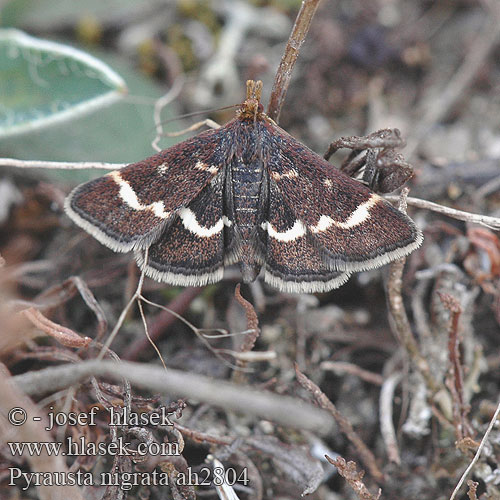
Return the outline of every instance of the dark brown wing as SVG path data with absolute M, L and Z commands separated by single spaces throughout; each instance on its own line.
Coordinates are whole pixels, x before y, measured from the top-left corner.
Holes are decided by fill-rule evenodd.
M 271 147 L 267 166 L 271 183 L 281 195 L 285 206 L 294 217 L 295 239 L 290 238 L 289 244 L 307 235 L 331 270 L 349 273 L 378 267 L 409 254 L 421 244 L 423 238 L 421 232 L 410 218 L 362 184 L 339 171 L 278 127 L 270 127 L 275 147 Z M 272 242 L 273 235 L 268 226 L 268 231 Z
M 115 171 L 76 187 L 65 200 L 65 209 L 70 218 L 102 243 L 116 251 L 124 252 L 146 248 L 156 241 L 165 228 L 174 221 L 177 212 L 188 205 L 211 181 L 221 169 L 224 163 L 224 128 L 208 131 L 165 150 L 144 160 Z

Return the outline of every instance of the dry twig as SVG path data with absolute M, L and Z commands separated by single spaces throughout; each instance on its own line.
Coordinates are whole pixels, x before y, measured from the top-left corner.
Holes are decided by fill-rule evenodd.
M 393 262 L 390 266 L 388 284 L 387 286 L 390 312 L 392 316 L 398 337 L 409 356 L 426 381 L 428 387 L 434 393 L 438 392 L 442 385 L 437 382 L 432 375 L 431 371 L 426 359 L 421 354 L 419 348 L 411 330 L 411 326 L 405 310 L 402 295 L 402 279 L 404 266 L 406 259 L 404 258 Z M 403 188 L 400 203 L 400 210 L 406 212 L 406 196 L 408 192 L 408 188 Z
M 154 322 L 149 329 L 150 338 L 154 342 L 158 341 L 171 326 L 179 319 L 178 316 L 182 315 L 190 306 L 193 300 L 202 293 L 204 287 L 188 287 L 179 293 L 169 304 L 167 309 L 163 311 L 156 317 Z M 145 337 L 141 337 L 133 342 L 124 352 L 122 356 L 123 359 L 133 360 L 137 359 L 142 352 L 150 346 L 150 341 Z
M 374 455 L 362 440 L 353 428 L 351 424 L 322 391 L 319 387 L 300 371 L 297 365 L 295 365 L 295 370 L 298 381 L 304 389 L 310 392 L 320 407 L 328 410 L 333 416 L 342 431 L 349 440 L 355 447 L 362 461 L 368 469 L 376 481 L 383 482 L 383 475 L 378 466 Z
M 462 310 L 458 300 L 449 294 L 437 291 L 439 297 L 444 306 L 451 313 L 451 322 L 448 334 L 448 350 L 451 367 L 451 376 L 448 384 L 452 396 L 453 402 L 454 423 L 457 441 L 471 436 L 472 430 L 468 422 L 466 417 L 468 410 L 464 396 L 464 382 L 462 364 L 460 359 L 458 330 L 459 320 Z
M 381 491 L 380 488 L 376 496 L 371 494 L 364 484 L 362 480 L 364 476 L 364 471 L 358 472 L 356 468 L 356 463 L 353 461 L 346 462 L 344 458 L 339 456 L 335 459 L 330 458 L 328 455 L 325 455 L 326 459 L 333 465 L 336 467 L 340 475 L 344 477 L 354 491 L 361 500 L 379 500 L 381 496 Z
M 181 432 L 183 436 L 187 437 L 198 443 L 204 443 L 204 444 L 228 446 L 234 441 L 234 437 L 223 437 L 210 434 L 202 431 L 191 429 L 178 423 L 179 422 L 174 422 L 174 427 Z
M 23 160 L 11 158 L 0 158 L 0 165 L 5 167 L 28 168 L 60 169 L 74 170 L 79 169 L 105 169 L 116 170 L 124 167 L 128 164 L 121 164 L 97 162 L 62 162 L 50 161 L 28 160 Z
M 458 220 L 479 224 L 494 230 L 500 230 L 500 218 L 467 212 L 455 209 L 422 199 L 411 197 L 407 197 L 406 200 L 407 204 L 415 207 L 430 210 L 445 215 Z M 385 195 L 384 198 L 394 202 L 399 200 L 399 196 L 395 195 Z
M 100 341 L 105 334 L 107 329 L 107 322 L 104 311 L 85 281 L 78 276 L 72 276 L 67 281 L 74 284 L 80 295 L 89 309 L 94 313 L 98 322 L 97 334 L 94 339 Z
M 298 399 L 273 393 L 253 389 L 221 380 L 168 368 L 166 372 L 161 366 L 129 362 L 117 362 L 94 360 L 80 363 L 47 368 L 34 372 L 28 372 L 13 378 L 23 391 L 30 395 L 35 394 L 39 395 L 58 391 L 92 377 L 109 377 L 114 380 L 126 379 L 133 385 L 159 394 L 195 400 L 233 411 L 256 416 L 279 423 L 281 425 L 313 431 L 320 434 L 329 433 L 332 428 L 332 419 L 328 413 Z
M 500 401 L 499 401 L 496 409 L 494 414 L 482 439 L 474 457 L 469 465 L 464 472 L 452 493 L 449 500 L 454 500 L 458 493 L 465 480 L 471 471 L 478 461 L 485 446 L 491 432 L 499 416 L 500 412 Z
M 323 361 L 320 366 L 321 369 L 331 371 L 339 375 L 350 374 L 359 377 L 360 379 L 372 384 L 380 386 L 384 383 L 383 377 L 379 374 L 364 369 L 353 363 L 338 361 Z
M 258 318 L 254 308 L 251 303 L 243 298 L 240 291 L 240 284 L 237 284 L 235 291 L 235 297 L 238 303 L 244 308 L 247 322 L 247 333 L 244 338 L 244 340 L 240 347 L 239 351 L 241 354 L 250 352 L 253 348 L 260 332 Z M 248 364 L 246 360 L 238 357 L 236 363 L 240 370 L 233 371 L 233 381 L 237 383 L 243 383 L 246 377 L 244 370 Z
M 161 97 L 155 102 L 153 117 L 156 131 L 156 135 L 151 144 L 153 148 L 160 153 L 161 149 L 158 144 L 163 134 L 163 125 L 161 119 L 161 113 L 164 107 L 166 106 L 176 99 L 180 93 L 184 84 L 185 76 L 181 74 L 175 79 L 173 84 L 169 91 Z
M 397 440 L 393 422 L 393 409 L 394 392 L 398 383 L 400 382 L 402 375 L 396 372 L 391 375 L 385 380 L 380 393 L 380 420 L 381 434 L 383 438 L 389 460 L 399 465 L 401 462 Z
M 31 307 L 22 311 L 22 314 L 28 318 L 35 326 L 50 336 L 54 338 L 60 343 L 65 346 L 75 348 L 86 347 L 91 343 L 92 339 L 88 337 L 84 337 L 70 329 L 57 324 L 51 321 L 35 308 Z
M 292 71 L 299 54 L 300 49 L 308 33 L 312 19 L 318 7 L 320 0 L 303 0 L 301 6 L 281 60 L 275 79 L 267 111 L 268 116 L 275 121 L 278 122 L 281 109 L 284 101 L 291 77 Z

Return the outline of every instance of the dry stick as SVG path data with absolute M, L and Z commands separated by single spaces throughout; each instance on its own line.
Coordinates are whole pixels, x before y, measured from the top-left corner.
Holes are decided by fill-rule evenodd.
M 0 277 L 0 281 L 18 281 L 24 276 L 31 273 L 44 272 L 48 271 L 50 272 L 54 270 L 56 266 L 54 262 L 50 260 L 39 260 L 37 261 L 30 261 L 18 264 L 14 264 L 10 265 L 4 269 L 2 274 Z M 5 260 L 0 254 L 0 267 L 4 267 L 6 264 Z
M 442 384 L 438 383 L 432 375 L 427 361 L 421 354 L 412 332 L 410 324 L 404 306 L 402 295 L 402 281 L 403 271 L 406 259 L 403 258 L 393 262 L 390 266 L 388 283 L 387 287 L 388 291 L 389 307 L 399 339 L 402 343 L 409 356 L 426 381 L 427 385 L 433 394 L 437 392 L 442 388 Z M 408 192 L 408 188 L 403 188 L 401 195 L 399 210 L 406 212 L 406 196 Z
M 145 271 L 149 254 L 149 247 L 144 250 L 144 261 L 136 290 L 121 313 L 117 322 L 107 340 L 102 346 L 97 359 L 101 360 L 109 349 L 110 346 L 126 318 L 129 310 L 136 299 L 145 330 L 145 338 L 141 339 L 141 342 L 152 345 L 160 359 L 163 366 L 166 370 L 166 366 L 163 358 L 152 337 L 149 332 L 141 301 L 165 309 L 161 306 L 148 301 L 142 294 L 142 289 L 145 277 Z M 191 326 L 189 322 L 173 311 L 169 311 L 170 314 L 183 321 Z
M 151 339 L 146 319 L 142 302 L 142 297 L 138 299 L 137 304 L 143 324 L 146 337 L 155 351 L 161 363 L 165 370 L 167 369 L 165 361 L 159 349 L 153 340 Z
M 152 341 L 155 342 L 160 339 L 162 335 L 166 332 L 169 327 L 177 321 L 176 315 L 182 315 L 189 307 L 194 299 L 202 293 L 204 287 L 188 287 L 169 303 L 168 309 L 173 312 L 162 311 L 156 319 L 154 324 L 150 328 L 149 334 Z M 132 343 L 125 351 L 122 356 L 122 359 L 135 360 L 146 349 L 150 347 L 150 342 L 146 337 L 141 337 Z
M 78 276 L 71 276 L 69 279 L 76 287 L 85 303 L 93 312 L 97 318 L 98 326 L 97 334 L 94 340 L 100 341 L 107 331 L 107 320 L 104 311 L 84 280 Z
M 399 451 L 396 435 L 393 422 L 393 408 L 394 392 L 402 377 L 401 373 L 394 373 L 385 380 L 380 393 L 380 410 L 379 408 L 381 433 L 387 452 L 388 457 L 390 461 L 400 465 L 401 461 Z
M 155 103 L 153 117 L 156 131 L 156 135 L 151 144 L 153 148 L 159 153 L 161 149 L 158 144 L 163 134 L 163 125 L 161 121 L 161 113 L 164 107 L 166 106 L 176 99 L 180 93 L 184 84 L 185 79 L 183 75 L 179 75 L 175 80 L 168 92 L 158 99 Z
M 230 367 L 235 369 L 236 365 L 229 363 L 221 354 L 221 350 L 212 348 L 207 338 L 211 338 L 214 336 L 209 336 L 203 333 L 209 331 L 225 332 L 224 330 L 218 329 L 209 329 L 207 330 L 198 328 L 191 323 L 182 316 L 178 314 L 174 311 L 163 306 L 162 305 L 147 299 L 141 294 L 138 298 L 142 301 L 150 305 L 158 308 L 174 316 L 183 323 L 187 326 L 196 334 L 199 339 L 207 348 L 211 352 L 220 360 L 225 363 Z
M 203 443 L 228 446 L 234 441 L 235 437 L 222 436 L 218 436 L 211 434 L 206 433 L 202 431 L 189 428 L 182 425 L 177 422 L 174 422 L 174 427 L 181 432 L 184 437 L 187 437 L 194 441 L 198 443 Z
M 327 455 L 325 455 L 326 460 L 336 467 L 340 475 L 345 479 L 361 500 L 378 500 L 381 496 L 381 491 L 380 488 L 376 496 L 372 495 L 364 484 L 362 480 L 364 476 L 364 472 L 359 472 L 357 471 L 355 462 L 351 461 L 347 462 L 344 458 L 339 456 L 335 459 L 333 459 Z
M 247 322 L 247 330 L 249 333 L 246 337 L 241 347 L 240 352 L 246 352 L 252 350 L 254 346 L 260 331 L 259 326 L 258 318 L 254 308 L 253 308 L 252 304 L 242 297 L 240 290 L 240 284 L 238 283 L 235 289 L 235 297 L 238 303 L 244 308 L 246 316 Z
M 184 129 L 173 132 L 163 133 L 168 137 L 176 137 L 187 134 L 189 132 L 195 131 L 205 126 L 210 128 L 215 129 L 221 128 L 221 125 L 210 119 L 205 119 L 198 122 Z
M 478 461 L 490 434 L 499 416 L 500 412 L 500 400 L 498 405 L 478 448 L 476 453 L 471 462 L 463 474 L 453 492 L 449 500 L 454 500 L 465 480 L 474 466 Z
M 451 376 L 448 384 L 453 401 L 453 411 L 455 430 L 457 441 L 461 440 L 472 435 L 472 430 L 466 419 L 467 411 L 464 394 L 464 384 L 463 369 L 460 357 L 458 329 L 459 329 L 459 320 L 462 313 L 462 308 L 458 300 L 451 295 L 438 290 L 437 293 L 444 307 L 450 312 L 451 318 L 451 322 L 448 333 L 448 354 L 451 367 Z
M 276 75 L 267 111 L 267 115 L 276 122 L 278 122 L 281 109 L 284 101 L 291 77 L 292 71 L 298 56 L 301 47 L 308 33 L 312 19 L 318 7 L 320 0 L 303 0 L 290 36 L 289 38 Z
M 480 224 L 493 230 L 500 230 L 500 218 L 496 217 L 481 215 L 455 209 L 422 199 L 407 196 L 406 201 L 408 205 L 418 208 L 427 209 L 462 221 Z M 399 196 L 395 195 L 386 195 L 383 197 L 389 201 L 395 202 L 399 200 Z
M 105 343 L 103 343 L 100 351 L 97 357 L 98 360 L 102 360 L 106 354 L 109 350 L 111 344 L 118 333 L 121 327 L 127 316 L 129 310 L 133 304 L 136 300 L 140 300 L 144 281 L 145 277 L 145 269 L 147 264 L 149 252 L 149 247 L 144 250 L 144 265 L 142 266 L 141 273 L 136 290 L 122 311 L 114 327 Z M 149 339 L 146 340 L 149 342 Z
M 87 347 L 93 341 L 90 337 L 82 336 L 76 332 L 68 328 L 53 322 L 47 318 L 38 310 L 32 307 L 29 308 L 24 310 L 21 313 L 29 319 L 32 323 L 34 325 L 48 335 L 56 339 L 61 344 L 68 347 L 80 348 L 81 347 Z
M 499 176 L 487 182 L 474 192 L 472 196 L 476 203 L 482 200 L 487 196 L 493 193 L 497 193 L 500 189 L 500 176 Z
M 423 139 L 436 123 L 443 119 L 473 81 L 500 37 L 500 7 L 492 2 L 491 11 L 491 16 L 487 16 L 484 27 L 478 30 L 478 35 L 466 56 L 461 66 L 450 80 L 448 84 L 428 105 L 412 136 L 408 138 L 405 154 L 409 158 L 415 153 Z
M 247 322 L 247 330 L 248 332 L 243 342 L 240 347 L 240 353 L 249 353 L 253 348 L 260 332 L 257 314 L 252 304 L 242 297 L 240 290 L 240 284 L 238 283 L 235 289 L 235 295 L 236 301 L 244 308 Z M 243 383 L 246 379 L 246 375 L 243 370 L 247 367 L 247 361 L 238 357 L 235 365 L 242 369 L 233 371 L 232 380 L 236 383 Z
M 120 169 L 128 165 L 126 164 L 95 162 L 63 162 L 49 161 L 27 160 L 23 160 L 11 158 L 0 158 L 0 166 L 22 168 L 34 168 L 57 169 L 66 169 L 70 170 L 77 169 L 108 169 L 113 170 Z
M 377 482 L 383 482 L 384 478 L 382 473 L 376 464 L 376 460 L 373 454 L 368 448 L 355 431 L 351 424 L 322 391 L 319 387 L 300 371 L 297 364 L 295 364 L 295 370 L 298 381 L 303 388 L 310 392 L 320 407 L 328 410 L 332 415 L 342 431 L 349 440 L 355 447 L 359 455 L 361 460 L 368 469 Z
M 348 374 L 356 376 L 365 381 L 372 384 L 381 386 L 384 382 L 383 378 L 380 374 L 369 371 L 362 368 L 355 364 L 347 362 L 335 361 L 325 361 L 320 364 L 320 369 L 329 371 L 333 371 L 335 374 L 340 375 Z
M 233 357 L 234 359 L 243 361 L 245 364 L 250 363 L 254 363 L 264 361 L 268 361 L 275 360 L 277 356 L 275 351 L 261 351 L 239 352 L 233 351 L 235 350 L 218 348 L 216 351 L 220 354 L 227 354 Z M 232 368 L 236 370 L 239 368 L 239 372 L 243 371 L 248 372 L 251 370 L 241 367 L 237 365 L 231 365 Z M 247 335 L 254 331 L 247 331 L 245 334 Z
M 171 397 L 186 398 L 240 413 L 274 421 L 280 425 L 312 431 L 321 434 L 332 432 L 333 422 L 330 414 L 298 399 L 231 383 L 227 381 L 167 368 L 166 373 L 163 367 L 132 362 L 119 362 L 91 360 L 79 363 L 75 363 L 28 372 L 13 378 L 16 384 L 28 395 L 41 395 L 51 392 L 55 392 L 93 377 L 108 377 L 114 380 L 126 379 L 132 386 Z
M 475 482 L 471 480 L 469 480 L 468 479 L 467 484 L 469 487 L 468 494 L 469 500 L 478 500 L 477 497 L 477 488 L 479 484 L 480 483 Z

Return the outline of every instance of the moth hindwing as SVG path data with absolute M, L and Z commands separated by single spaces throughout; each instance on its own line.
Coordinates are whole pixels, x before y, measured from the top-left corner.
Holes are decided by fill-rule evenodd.
M 247 98 L 236 113 L 236 117 L 221 128 L 204 132 L 146 159 L 76 187 L 65 200 L 65 211 L 76 223 L 105 245 L 118 252 L 135 251 L 139 265 L 154 279 L 176 285 L 203 285 L 221 280 L 224 267 L 238 262 L 245 283 L 254 280 L 264 267 L 264 281 L 281 290 L 289 292 L 317 292 L 330 290 L 343 284 L 353 272 L 375 268 L 409 254 L 422 243 L 422 235 L 411 219 L 359 182 L 344 174 L 285 132 L 266 116 L 260 103 L 261 82 L 248 81 Z M 144 249 L 148 249 L 148 260 L 144 262 Z

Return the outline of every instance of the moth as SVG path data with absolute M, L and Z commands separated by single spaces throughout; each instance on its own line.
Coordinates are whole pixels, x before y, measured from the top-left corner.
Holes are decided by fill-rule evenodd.
M 411 219 L 360 182 L 343 173 L 288 134 L 266 115 L 260 102 L 262 83 L 248 80 L 246 99 L 236 112 L 236 117 L 220 128 L 206 131 L 143 160 L 76 187 L 65 200 L 65 210 L 71 219 L 102 243 L 117 252 L 134 251 L 139 266 L 153 279 L 174 285 L 201 286 L 222 280 L 224 268 L 238 263 L 244 283 L 253 282 L 263 268 L 263 280 L 281 291 L 303 293 L 324 292 L 343 285 L 353 272 L 376 268 L 409 254 L 422 243 L 422 234 Z

